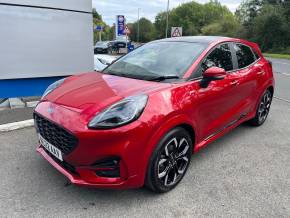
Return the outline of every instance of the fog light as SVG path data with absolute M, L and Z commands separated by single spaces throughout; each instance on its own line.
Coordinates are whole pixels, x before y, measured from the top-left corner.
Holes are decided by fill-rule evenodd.
M 120 158 L 116 157 L 110 157 L 112 158 L 107 158 L 96 162 L 93 166 L 93 167 L 95 170 L 97 176 L 102 177 L 112 178 L 116 178 L 120 177 Z
M 113 178 L 119 178 L 120 176 L 120 168 L 115 168 L 117 169 L 109 170 L 98 170 L 96 171 L 96 175 L 100 177 Z

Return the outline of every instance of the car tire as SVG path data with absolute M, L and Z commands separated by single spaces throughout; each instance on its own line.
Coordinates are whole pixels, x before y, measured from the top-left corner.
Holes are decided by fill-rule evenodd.
M 265 93 L 263 95 L 259 102 L 259 104 L 256 113 L 255 117 L 251 120 L 249 122 L 250 125 L 255 126 L 259 126 L 263 125 L 267 118 L 269 113 L 273 97 L 273 95 L 272 93 L 268 88 Z
M 192 140 L 188 132 L 184 128 L 178 127 L 168 132 L 161 140 L 158 144 L 151 157 L 149 163 L 145 183 L 146 187 L 153 191 L 157 193 L 164 193 L 170 191 L 176 187 L 185 175 L 187 170 L 190 163 L 192 153 L 193 145 Z

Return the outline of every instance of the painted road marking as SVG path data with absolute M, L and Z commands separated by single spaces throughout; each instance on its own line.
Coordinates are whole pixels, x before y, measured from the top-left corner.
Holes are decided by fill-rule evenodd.
M 18 122 L 11 123 L 0 125 L 0 132 L 7 132 L 11 131 L 25 128 L 34 126 L 34 121 L 32 118 L 31 120 L 27 120 Z
M 290 100 L 289 100 L 275 96 L 274 97 L 275 99 L 289 103 L 290 103 Z
M 283 75 L 290 76 L 290 72 L 288 75 L 287 73 L 275 72 L 275 73 Z
M 281 62 L 277 61 L 273 61 L 274 64 L 281 64 L 286 65 L 290 65 L 290 63 Z

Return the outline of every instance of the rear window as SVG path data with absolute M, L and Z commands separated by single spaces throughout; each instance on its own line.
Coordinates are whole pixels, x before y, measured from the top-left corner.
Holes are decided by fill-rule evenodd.
M 255 57 L 253 52 L 251 48 L 245 45 L 241 44 L 236 44 L 234 45 L 234 49 L 235 51 L 237 56 L 238 66 L 240 68 L 244 68 L 254 63 L 257 58 Z

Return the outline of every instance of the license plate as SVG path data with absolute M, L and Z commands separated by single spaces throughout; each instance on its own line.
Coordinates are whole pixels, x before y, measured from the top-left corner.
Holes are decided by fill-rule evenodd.
M 62 152 L 57 148 L 53 145 L 51 144 L 47 141 L 39 134 L 39 140 L 41 145 L 50 153 L 54 156 L 61 161 L 63 161 L 62 154 Z

